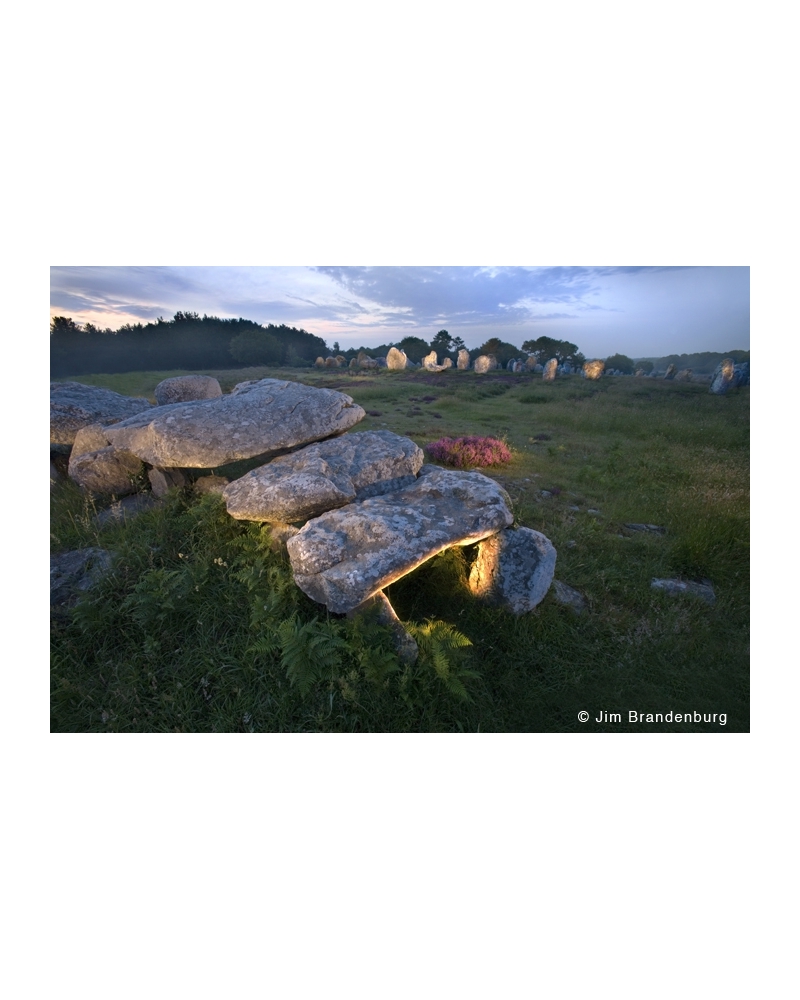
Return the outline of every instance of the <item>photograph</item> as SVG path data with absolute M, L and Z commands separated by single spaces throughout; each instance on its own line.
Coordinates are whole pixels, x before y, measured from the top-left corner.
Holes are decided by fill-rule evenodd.
M 54 266 L 50 267 L 51 733 L 749 733 L 749 451 L 750 267 L 744 266 Z

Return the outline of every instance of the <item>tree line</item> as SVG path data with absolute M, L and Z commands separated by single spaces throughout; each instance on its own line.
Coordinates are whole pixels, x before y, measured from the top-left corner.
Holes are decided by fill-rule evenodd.
M 189 312 L 177 312 L 172 320 L 159 319 L 154 322 L 123 325 L 119 330 L 101 329 L 90 323 L 81 326 L 69 317 L 55 316 L 50 323 L 51 375 L 57 377 L 74 374 L 109 373 L 143 370 L 196 369 L 220 369 L 260 364 L 311 366 L 318 355 L 328 353 L 325 340 L 304 330 L 284 325 L 262 325 L 246 319 L 226 319 Z

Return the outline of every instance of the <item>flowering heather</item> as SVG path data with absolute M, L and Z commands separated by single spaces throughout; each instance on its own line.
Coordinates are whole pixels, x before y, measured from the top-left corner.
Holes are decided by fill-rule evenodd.
M 427 446 L 428 452 L 433 459 L 444 464 L 458 468 L 477 467 L 485 467 L 503 464 L 511 460 L 511 454 L 508 448 L 503 442 L 490 437 L 470 436 L 471 437 L 454 438 L 445 437 Z

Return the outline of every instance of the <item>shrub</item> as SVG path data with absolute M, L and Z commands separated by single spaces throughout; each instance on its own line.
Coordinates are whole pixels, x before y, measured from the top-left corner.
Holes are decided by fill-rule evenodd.
M 503 442 L 490 437 L 471 436 L 453 439 L 446 437 L 430 444 L 427 449 L 433 459 L 446 465 L 458 468 L 494 466 L 504 464 L 511 460 L 510 450 Z

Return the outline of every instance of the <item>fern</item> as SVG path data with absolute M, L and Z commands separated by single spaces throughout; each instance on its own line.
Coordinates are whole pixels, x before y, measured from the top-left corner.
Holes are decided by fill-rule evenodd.
M 347 643 L 339 636 L 340 628 L 335 622 L 318 622 L 316 618 L 300 625 L 295 612 L 291 617 L 279 624 L 277 628 L 277 640 L 281 649 L 281 662 L 291 685 L 296 686 L 302 696 L 307 695 L 314 683 L 326 675 L 332 676 L 341 664 L 342 655 L 348 648 Z
M 431 669 L 435 675 L 449 693 L 461 700 L 470 700 L 464 681 L 478 677 L 479 673 L 464 666 L 461 662 L 462 651 L 472 645 L 471 640 L 448 623 L 438 620 L 430 620 L 421 625 L 407 623 L 406 628 L 416 641 L 419 648 L 419 665 Z

